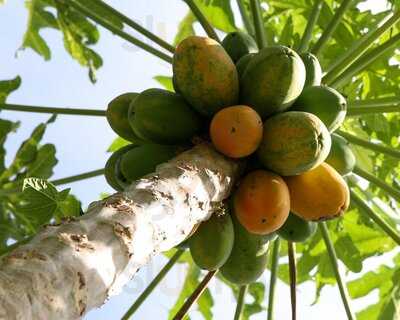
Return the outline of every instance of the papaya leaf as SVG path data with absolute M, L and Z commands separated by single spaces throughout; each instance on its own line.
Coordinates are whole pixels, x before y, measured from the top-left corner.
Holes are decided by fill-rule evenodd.
M 260 313 L 261 312 L 265 310 L 266 308 L 263 304 L 263 303 L 265 299 L 265 286 L 263 283 L 259 282 L 254 282 L 256 283 L 251 283 L 248 288 L 248 293 L 253 299 L 252 303 L 249 303 L 245 304 L 243 311 L 242 318 L 244 320 L 248 320 L 254 314 Z
M 23 191 L 20 196 L 20 200 L 17 208 L 18 212 L 26 217 L 35 225 L 41 225 L 49 222 L 51 218 L 69 216 L 78 216 L 80 211 L 80 206 L 75 198 L 69 196 L 69 189 L 58 192 L 55 186 L 43 179 L 35 178 L 28 178 L 24 180 Z
M 8 168 L 1 173 L 0 178 L 0 182 L 4 184 L 4 183 L 9 181 L 9 179 L 18 174 L 29 165 L 36 161 L 38 153 L 39 144 L 46 130 L 48 124 L 53 123 L 56 117 L 52 116 L 46 123 L 42 123 L 37 126 L 32 133 L 29 138 L 22 143 L 17 152 L 12 162 Z M 44 152 L 42 150 L 42 155 Z
M 11 93 L 19 88 L 21 84 L 21 78 L 18 76 L 13 79 L 9 80 L 4 80 L 0 81 L 0 103 L 5 103 L 7 98 L 9 95 Z
M 155 76 L 154 79 L 162 86 L 167 90 L 170 91 L 174 91 L 172 80 L 172 78 L 168 76 L 164 76 L 160 75 L 161 76 Z
M 58 21 L 61 32 L 62 31 L 64 38 L 64 45 L 67 51 L 76 60 L 83 66 L 89 68 L 89 77 L 92 82 L 96 82 L 95 72 L 103 65 L 102 58 L 93 50 L 89 46 L 97 43 L 99 38 L 99 33 L 95 25 L 90 22 L 84 16 L 72 9 L 61 5 L 57 5 L 59 15 L 58 16 Z
M 113 152 L 116 151 L 124 146 L 129 145 L 130 143 L 130 142 L 120 137 L 117 137 L 112 143 L 109 147 L 107 151 L 109 152 Z
M 42 56 L 45 60 L 49 60 L 51 56 L 50 48 L 48 46 L 46 42 L 40 34 L 41 29 L 47 28 L 58 29 L 58 25 L 57 20 L 54 14 L 47 9 L 54 7 L 53 1 L 49 0 L 29 0 L 24 3 L 29 12 L 28 17 L 28 26 L 24 36 L 22 45 L 20 49 L 30 48 Z
M 195 35 L 195 31 L 193 25 L 196 21 L 196 19 L 193 13 L 189 12 L 180 23 L 178 27 L 178 31 L 174 39 L 174 45 L 175 45 L 179 44 L 182 40 L 190 36 Z
M 58 161 L 55 155 L 57 150 L 53 144 L 45 144 L 38 149 L 36 157 L 34 162 L 30 163 L 27 167 L 26 173 L 26 177 L 39 177 L 45 179 L 50 178 L 53 174 L 53 169 L 55 165 L 56 165 Z
M 222 31 L 227 32 L 231 32 L 236 30 L 233 12 L 232 10 L 230 1 L 222 0 L 195 0 L 195 2 L 206 17 L 214 27 Z
M 6 151 L 4 147 L 4 144 L 7 138 L 8 134 L 12 133 L 10 132 L 15 132 L 19 126 L 19 122 L 12 122 L 8 120 L 0 119 L 0 175 L 5 169 L 5 159 Z
M 61 31 L 63 35 L 63 39 L 65 48 L 70 55 L 83 66 L 89 68 L 89 76 L 91 81 L 95 83 L 95 71 L 102 66 L 102 59 L 90 46 L 96 44 L 99 39 L 99 33 L 97 27 L 85 17 L 76 11 L 61 3 L 53 0 L 29 0 L 25 3 L 28 10 L 28 24 L 21 47 L 21 49 L 30 48 L 47 60 L 51 59 L 51 51 L 45 40 L 40 34 L 41 30 L 47 28 L 55 29 Z M 118 28 L 122 28 L 122 24 L 119 20 L 105 12 L 103 8 L 91 1 L 85 1 L 85 5 L 90 5 L 91 10 L 104 17 L 112 24 Z
M 200 282 L 200 277 L 201 273 L 199 268 L 193 263 L 189 265 L 186 277 L 183 286 L 182 290 L 174 306 L 170 310 L 168 319 L 172 320 L 175 315 L 179 310 L 186 300 L 192 293 L 196 288 Z M 205 319 L 212 319 L 211 309 L 213 305 L 213 300 L 211 296 L 210 292 L 207 288 L 199 298 L 197 302 L 200 311 Z

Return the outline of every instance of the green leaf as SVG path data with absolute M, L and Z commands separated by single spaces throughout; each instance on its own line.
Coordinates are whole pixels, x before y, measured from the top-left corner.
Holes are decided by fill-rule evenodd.
M 249 320 L 252 315 L 256 314 L 265 310 L 265 306 L 263 306 L 263 304 L 265 296 L 265 286 L 263 283 L 259 282 L 254 282 L 256 283 L 251 283 L 248 288 L 248 294 L 252 296 L 253 301 L 249 304 L 245 304 L 243 312 L 242 317 L 243 320 Z
M 170 310 L 169 317 L 168 319 L 172 320 L 186 300 L 192 293 L 196 288 L 200 282 L 199 278 L 201 274 L 200 270 L 193 262 L 189 267 L 187 273 L 183 286 L 182 290 L 174 306 Z M 200 297 L 197 302 L 200 311 L 205 319 L 213 319 L 212 316 L 211 309 L 213 305 L 213 300 L 210 293 L 207 288 Z
M 178 29 L 178 31 L 175 37 L 174 41 L 174 45 L 178 45 L 181 41 L 190 36 L 195 35 L 195 31 L 193 25 L 196 21 L 196 19 L 194 15 L 190 12 L 189 12 L 180 23 Z
M 132 143 L 120 137 L 117 137 L 112 143 L 109 147 L 107 151 L 110 152 L 114 152 L 123 147 Z
M 376 272 L 372 271 L 365 274 L 361 277 L 348 283 L 349 292 L 350 296 L 354 299 L 359 298 L 365 296 L 375 289 L 378 289 L 386 283 L 389 282 L 391 285 L 391 279 L 394 273 L 394 270 L 386 266 L 381 266 Z
M 79 201 L 73 196 L 69 195 L 70 189 L 68 189 L 58 192 L 54 185 L 44 179 L 34 178 L 28 178 L 24 180 L 23 189 L 17 209 L 20 214 L 22 214 L 31 221 L 34 225 L 41 225 L 49 222 L 51 218 L 56 218 L 56 221 L 64 217 L 79 216 L 81 206 Z
M 0 81 L 0 103 L 5 103 L 7 98 L 9 95 L 11 93 L 19 88 L 21 84 L 21 79 L 18 75 L 16 78 L 10 80 L 6 80 Z
M 5 169 L 5 159 L 6 151 L 4 147 L 4 144 L 6 140 L 9 133 L 16 131 L 16 130 L 19 126 L 19 122 L 12 122 L 7 120 L 1 119 L 0 120 L 0 175 Z
M 92 82 L 96 82 L 95 71 L 102 66 L 102 58 L 93 50 L 89 46 L 97 43 L 99 38 L 99 33 L 95 25 L 91 23 L 88 19 L 81 14 L 67 7 L 58 4 L 58 24 L 64 36 L 64 45 L 66 49 L 74 59 L 78 61 L 81 65 L 89 69 L 89 76 Z
M 31 134 L 29 138 L 22 143 L 17 152 L 12 162 L 8 168 L 1 173 L 0 178 L 0 182 L 4 184 L 9 181 L 9 179 L 18 174 L 22 173 L 22 171 L 31 165 L 35 168 L 35 166 L 41 169 L 41 172 L 51 170 L 52 164 L 56 160 L 48 158 L 51 153 L 50 147 L 46 147 L 46 148 L 42 150 L 40 157 L 36 165 L 32 165 L 37 159 L 38 155 L 38 151 L 40 147 L 39 144 L 42 139 L 45 132 L 48 124 L 54 122 L 56 116 L 52 116 L 46 123 L 42 123 L 37 126 Z M 47 168 L 43 167 L 47 163 L 43 164 L 42 161 L 48 157 Z
M 27 170 L 26 175 L 28 177 L 36 177 L 46 179 L 50 178 L 53 174 L 53 169 L 55 165 L 56 165 L 58 161 L 55 155 L 57 150 L 53 144 L 46 144 L 38 149 L 35 159 L 35 161 L 31 163 L 27 166 Z
M 213 26 L 218 29 L 225 32 L 231 32 L 236 30 L 234 19 L 233 11 L 232 10 L 230 1 L 222 0 L 195 0 L 195 2 L 199 8 Z
M 48 9 L 53 7 L 53 2 L 50 0 L 27 0 L 25 3 L 27 9 L 29 13 L 28 16 L 28 26 L 26 31 L 24 37 L 21 49 L 30 48 L 32 49 L 40 55 L 46 60 L 49 60 L 51 57 L 51 53 L 49 48 L 47 44 L 43 38 L 40 34 L 41 29 L 47 28 L 58 29 L 57 19 Z
M 167 90 L 173 92 L 174 90 L 172 81 L 172 77 L 167 76 L 163 76 L 159 75 L 161 76 L 155 76 L 154 79 Z

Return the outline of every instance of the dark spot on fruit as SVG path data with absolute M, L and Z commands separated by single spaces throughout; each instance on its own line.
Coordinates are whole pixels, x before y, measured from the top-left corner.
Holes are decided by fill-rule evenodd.
M 236 128 L 234 127 L 231 128 L 231 133 L 235 133 L 236 132 Z
M 264 218 L 260 221 L 262 221 L 262 223 L 266 223 L 267 220 Z

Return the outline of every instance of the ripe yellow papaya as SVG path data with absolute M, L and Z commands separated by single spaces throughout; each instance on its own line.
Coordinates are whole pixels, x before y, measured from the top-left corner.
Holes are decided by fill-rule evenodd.
M 210 136 L 214 146 L 220 152 L 229 157 L 236 158 L 246 157 L 256 151 L 261 141 L 263 132 L 262 121 L 260 117 L 255 110 L 247 106 L 231 106 L 223 109 L 216 113 L 213 118 L 210 125 Z
M 272 233 L 280 228 L 285 222 L 288 217 L 290 209 L 290 199 L 288 187 L 283 179 L 279 176 L 273 173 L 263 170 L 257 170 L 246 175 L 239 185 L 235 193 L 233 202 L 235 214 L 240 222 L 245 228 L 249 232 L 263 235 Z
M 291 202 L 291 211 L 303 219 L 309 221 L 316 221 L 327 220 L 342 216 L 348 208 L 350 200 L 349 188 L 340 174 L 327 163 L 322 163 L 321 165 L 309 171 L 297 176 L 284 177 L 289 189 Z

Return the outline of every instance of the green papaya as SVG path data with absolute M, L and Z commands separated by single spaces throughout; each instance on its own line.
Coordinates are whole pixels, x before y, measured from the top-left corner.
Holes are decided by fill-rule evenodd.
M 234 239 L 234 233 L 232 221 L 229 213 L 220 214 L 214 213 L 209 220 L 202 222 L 197 230 L 190 239 L 189 242 L 190 251 L 193 259 L 197 266 L 210 271 L 219 269 L 227 260 L 232 250 Z
M 129 109 L 129 121 L 132 127 L 137 134 L 145 139 L 154 143 L 165 144 L 176 144 L 190 140 L 194 135 L 200 131 L 201 127 L 201 117 L 193 110 L 190 107 L 181 96 L 175 93 L 160 89 L 149 89 L 142 92 L 132 103 Z
M 317 86 L 321 85 L 322 75 L 322 70 L 321 66 L 317 57 L 311 53 L 306 52 L 306 53 L 299 54 L 305 66 L 306 72 L 306 78 L 304 87 L 313 86 Z
M 316 222 L 307 221 L 292 213 L 290 213 L 288 218 L 284 224 L 277 232 L 280 237 L 288 241 L 297 242 L 301 242 L 305 241 L 314 235 L 316 231 L 317 227 Z
M 261 276 L 265 269 L 267 264 L 267 257 L 268 243 L 275 235 L 274 233 L 269 235 L 259 235 L 248 232 L 240 223 L 237 219 L 235 214 L 231 214 L 234 230 L 234 244 L 230 255 L 226 263 L 221 268 L 221 273 L 225 279 L 232 283 L 243 285 L 251 283 L 257 280 Z
M 327 128 L 318 117 L 310 113 L 295 111 L 290 111 L 275 115 L 267 119 L 264 124 L 263 138 L 258 150 L 259 159 L 266 168 L 282 176 L 291 176 L 301 174 L 318 166 L 326 159 L 330 151 L 331 145 L 331 137 Z
M 356 157 L 351 149 L 347 140 L 341 136 L 336 134 L 331 134 L 332 141 L 332 145 L 331 150 L 325 162 L 332 166 L 337 172 L 344 176 L 352 172 L 356 164 Z
M 239 78 L 240 79 L 244 73 L 244 72 L 252 58 L 256 57 L 256 53 L 250 53 L 245 55 L 237 61 L 236 66 Z
M 250 61 L 241 78 L 240 102 L 253 108 L 258 112 L 263 119 L 275 113 L 284 111 L 290 107 L 302 92 L 304 86 L 306 75 L 305 66 L 299 55 L 293 50 L 284 46 L 272 46 L 263 49 Z
M 109 124 L 115 133 L 119 136 L 131 142 L 140 142 L 141 139 L 135 134 L 131 127 L 129 123 L 128 117 L 128 113 L 130 104 L 138 95 L 138 93 L 125 93 L 113 99 L 108 105 L 106 112 L 106 117 Z
M 235 64 L 241 58 L 245 55 L 250 53 L 254 53 L 258 51 L 258 47 L 255 41 L 251 36 L 246 33 L 239 31 L 235 31 L 237 32 L 232 32 L 226 35 L 222 42 L 222 45 Z
M 117 191 L 122 191 L 127 184 L 127 182 L 125 178 L 120 171 L 120 167 L 119 166 L 122 155 L 133 149 L 137 147 L 137 145 L 132 144 L 123 147 L 113 153 L 106 162 L 104 175 L 108 184 Z
M 294 104 L 291 110 L 308 112 L 318 116 L 328 129 L 331 132 L 335 131 L 343 122 L 346 116 L 347 108 L 347 103 L 345 98 L 338 92 L 334 89 L 326 86 L 311 86 L 306 88 L 305 88 Z
M 200 113 L 205 116 L 212 117 L 217 112 L 225 107 L 236 105 L 238 101 L 239 91 L 239 85 L 238 76 L 235 65 L 232 60 L 222 46 L 214 40 L 209 38 L 196 36 L 192 36 L 183 40 L 176 48 L 173 60 L 173 72 L 175 79 L 175 84 L 179 91 L 188 103 Z
M 128 182 L 132 182 L 141 178 L 146 175 L 155 171 L 156 166 L 169 160 L 176 156 L 178 153 L 178 147 L 174 146 L 169 146 L 153 144 L 145 144 L 130 150 L 122 155 L 120 162 L 120 169 L 123 176 Z

